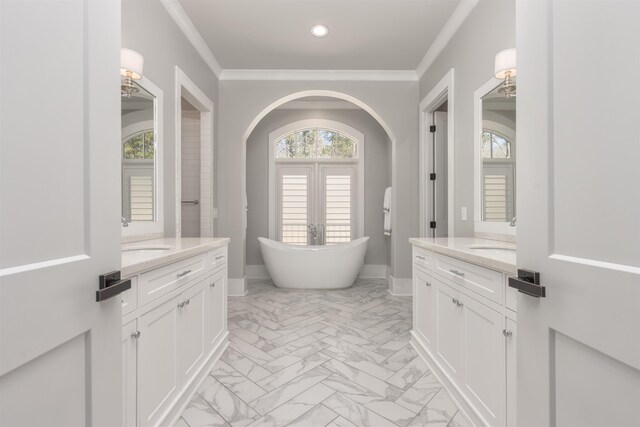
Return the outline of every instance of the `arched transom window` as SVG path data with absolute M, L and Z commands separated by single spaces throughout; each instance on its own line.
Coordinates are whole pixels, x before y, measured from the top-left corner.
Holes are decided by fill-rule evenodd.
M 126 160 L 150 160 L 154 159 L 154 153 L 155 149 L 154 142 L 154 129 L 141 131 L 132 135 L 123 142 L 122 147 L 122 158 Z
M 348 135 L 334 130 L 319 128 L 310 128 L 294 131 L 283 137 L 276 142 L 275 156 L 279 159 L 312 159 L 316 158 L 339 159 L 349 159 L 357 157 L 357 141 Z
M 488 130 L 483 130 L 482 137 L 482 159 L 511 159 L 511 142 L 503 136 Z

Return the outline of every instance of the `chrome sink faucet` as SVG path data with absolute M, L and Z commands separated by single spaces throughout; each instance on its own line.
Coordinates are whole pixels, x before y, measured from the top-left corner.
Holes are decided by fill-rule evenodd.
M 515 227 L 516 225 L 516 217 L 514 216 L 511 221 L 509 225 L 512 227 Z
M 121 224 L 123 228 L 125 228 L 129 226 L 129 224 L 124 217 L 121 217 Z

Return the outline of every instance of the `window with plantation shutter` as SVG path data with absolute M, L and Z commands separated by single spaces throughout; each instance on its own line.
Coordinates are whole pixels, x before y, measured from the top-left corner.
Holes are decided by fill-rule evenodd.
M 353 223 L 355 211 L 354 200 L 354 188 L 353 183 L 355 176 L 355 167 L 341 167 L 329 165 L 321 165 L 321 172 L 323 183 L 321 191 L 323 203 L 321 215 L 325 230 L 325 239 L 324 243 L 328 245 L 347 242 L 351 241 L 354 236 L 352 234 L 354 230 Z
M 269 215 L 269 237 L 293 245 L 330 245 L 349 242 L 364 233 L 363 220 L 364 188 L 361 176 L 364 172 L 362 161 L 364 136 L 358 131 L 342 123 L 318 119 L 310 119 L 292 123 L 270 134 Z
M 285 243 L 296 245 L 307 245 L 307 226 L 309 222 L 310 197 L 309 190 L 310 178 L 309 174 L 310 170 L 306 165 L 298 168 L 294 167 L 282 168 L 280 172 L 280 240 Z
M 509 222 L 513 216 L 513 168 L 511 164 L 485 164 L 483 170 L 483 216 L 485 221 L 498 222 Z

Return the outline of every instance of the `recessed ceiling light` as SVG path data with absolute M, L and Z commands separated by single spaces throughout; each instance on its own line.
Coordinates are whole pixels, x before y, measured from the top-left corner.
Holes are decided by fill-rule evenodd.
M 311 30 L 312 35 L 319 38 L 324 37 L 328 34 L 329 30 L 327 26 L 321 24 L 317 24 L 312 27 Z

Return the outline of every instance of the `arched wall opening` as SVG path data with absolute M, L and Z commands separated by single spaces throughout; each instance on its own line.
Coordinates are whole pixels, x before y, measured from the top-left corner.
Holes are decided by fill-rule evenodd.
M 230 237 L 229 252 L 229 295 L 244 295 L 246 291 L 246 224 L 245 213 L 246 201 L 244 197 L 246 190 L 246 140 L 263 117 L 274 109 L 288 102 L 311 96 L 327 96 L 351 102 L 371 114 L 389 136 L 392 161 L 392 184 L 394 188 L 392 199 L 392 232 L 390 238 L 390 260 L 389 280 L 390 292 L 397 295 L 411 295 L 411 247 L 409 239 L 418 235 L 419 221 L 419 167 L 418 130 L 419 126 L 417 81 L 354 81 L 332 80 L 322 81 L 276 80 L 221 80 L 219 89 L 218 132 L 217 158 L 218 162 L 218 216 L 216 220 L 216 236 Z
M 281 98 L 270 104 L 257 115 L 244 133 L 243 140 L 245 147 L 243 182 L 242 188 L 246 195 L 243 201 L 248 206 L 243 223 L 245 238 L 243 246 L 244 270 L 247 278 L 268 277 L 261 258 L 257 241 L 258 236 L 268 237 L 271 218 L 267 200 L 271 197 L 268 186 L 269 170 L 267 166 L 269 159 L 268 148 L 269 142 L 268 133 L 296 121 L 336 121 L 364 132 L 364 155 L 362 161 L 364 172 L 362 195 L 362 203 L 365 209 L 363 232 L 370 237 L 369 249 L 361 277 L 386 278 L 392 271 L 393 236 L 383 236 L 383 224 L 382 203 L 385 187 L 393 185 L 394 159 L 393 151 L 395 139 L 389 126 L 373 108 L 355 97 L 341 92 L 322 90 L 309 90 L 294 93 Z M 329 99 L 340 102 L 350 107 L 326 107 L 327 103 L 317 102 L 318 106 L 294 107 L 292 101 L 300 100 L 298 104 L 304 104 L 311 97 Z
M 349 134 L 359 141 L 357 161 L 347 160 L 332 166 L 332 160 L 324 160 L 321 167 L 351 167 L 358 172 L 352 190 L 352 213 L 355 225 L 351 230 L 351 238 L 369 236 L 369 241 L 365 264 L 360 277 L 375 278 L 386 278 L 391 262 L 391 237 L 384 235 L 384 220 L 382 209 L 384 190 L 392 185 L 392 146 L 390 137 L 380 123 L 365 110 L 349 102 L 323 97 L 309 101 L 303 100 L 287 103 L 264 116 L 247 139 L 246 156 L 246 183 L 248 208 L 245 253 L 245 272 L 248 278 L 268 278 L 256 237 L 278 238 L 275 233 L 277 212 L 275 200 L 278 193 L 275 173 L 276 161 L 272 150 L 276 139 L 291 131 L 311 127 L 325 128 Z M 321 191 L 319 173 L 311 184 L 313 188 Z M 285 161 L 284 166 L 288 169 L 292 166 L 290 161 Z M 310 162 L 299 160 L 304 165 Z M 316 195 L 321 200 L 321 192 Z

